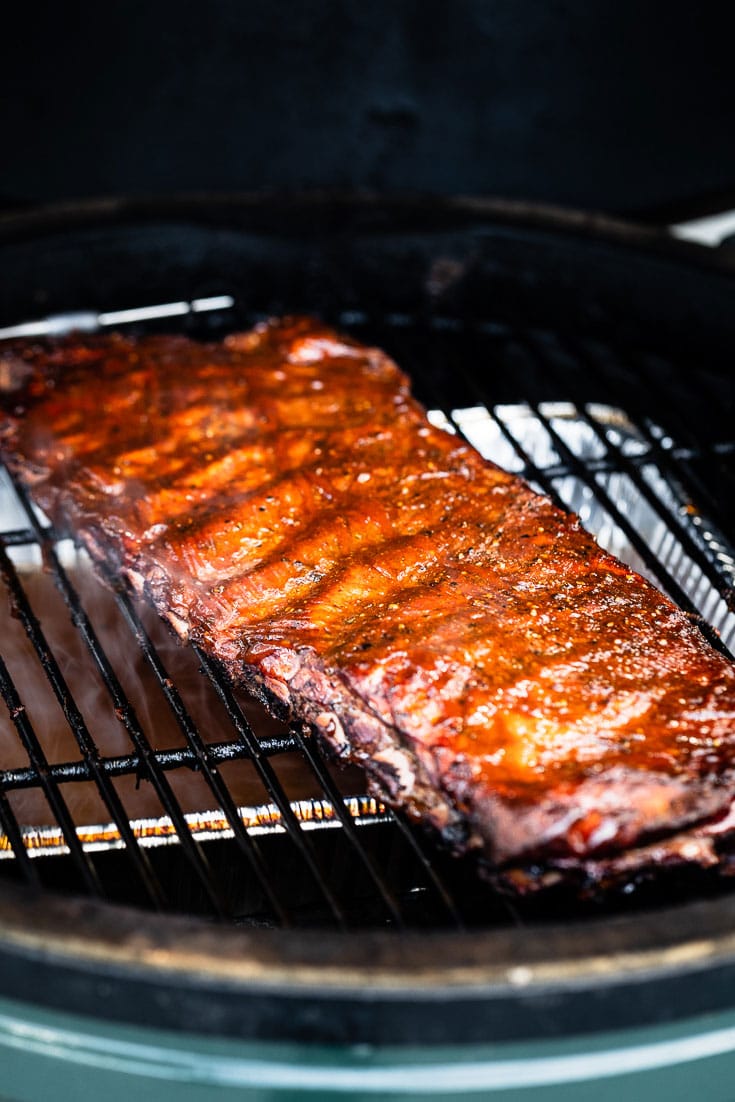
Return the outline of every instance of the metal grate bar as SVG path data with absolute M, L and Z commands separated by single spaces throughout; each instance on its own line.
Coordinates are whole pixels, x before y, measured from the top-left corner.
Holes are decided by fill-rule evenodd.
M 47 759 L 23 705 L 4 661 L 0 655 L 0 690 L 22 743 L 37 774 L 40 786 L 63 833 L 75 867 L 87 890 L 94 896 L 104 897 L 104 891 L 96 870 L 89 856 L 83 849 L 76 833 L 75 825 L 59 787 L 49 776 Z M 21 850 L 26 850 L 21 838 Z M 5 553 L 1 548 L 0 555 L 4 557 Z
M 3 544 L 7 547 L 16 547 L 36 544 L 37 540 L 35 535 L 30 529 L 17 529 L 1 533 Z
M 672 575 L 662 565 L 659 560 L 613 501 L 609 494 L 587 470 L 584 464 L 572 452 L 536 403 L 529 404 L 548 433 L 555 447 L 566 456 L 574 473 L 595 495 L 613 521 L 620 529 L 645 563 L 649 571 L 656 577 L 660 584 L 671 597 L 699 626 L 712 644 L 722 650 L 722 645 L 717 634 L 703 618 L 692 601 Z
M 712 535 L 710 544 L 705 540 L 700 544 L 692 533 L 695 525 L 706 531 L 709 525 L 697 507 L 693 506 L 686 514 L 678 515 L 661 500 L 643 476 L 644 464 L 631 464 L 620 448 L 611 440 L 609 447 L 613 454 L 619 457 L 619 465 L 627 474 L 643 498 L 666 524 L 669 530 L 689 558 L 697 567 L 730 609 L 735 611 L 735 592 L 733 588 L 735 577 L 735 568 L 729 556 Z M 675 462 L 662 462 L 658 456 L 650 455 L 656 466 L 673 488 L 682 487 L 680 496 L 686 496 L 682 485 L 682 468 Z M 586 421 L 594 428 L 599 439 L 605 438 L 592 414 L 585 408 L 584 413 Z
M 360 862 L 368 874 L 384 905 L 387 913 L 398 928 L 403 928 L 404 923 L 400 905 L 393 893 L 386 883 L 378 868 L 365 849 L 357 835 L 355 823 L 345 806 L 343 797 L 320 759 L 315 752 L 312 743 L 295 730 L 295 737 L 304 756 L 318 780 L 326 797 L 329 799 L 351 845 Z
M 101 328 L 137 323 L 230 309 L 234 304 L 234 299 L 228 295 L 218 295 L 209 297 L 144 306 L 136 308 L 99 313 L 87 310 L 50 315 L 44 318 L 0 329 L 0 340 L 39 337 L 60 336 L 75 332 L 94 332 Z
M 565 509 L 565 505 L 552 481 L 548 477 L 548 472 L 536 465 L 532 457 L 498 414 L 488 394 L 488 388 L 479 384 L 474 373 L 468 370 L 466 357 L 455 353 L 451 358 L 452 374 L 462 378 L 473 398 L 486 409 L 490 418 L 497 427 L 502 436 L 513 449 L 523 465 L 522 475 L 544 487 L 554 503 L 560 508 Z M 432 396 L 436 397 L 449 416 L 451 423 L 470 445 L 474 446 L 466 437 L 457 419 L 451 415 L 452 408 L 456 403 L 456 398 L 444 388 L 435 390 L 432 386 Z M 426 341 L 427 352 L 432 358 L 437 357 L 439 353 L 429 331 Z M 470 334 L 474 348 L 479 335 L 477 329 L 471 329 Z M 559 470 L 562 475 L 568 473 L 565 467 Z
M 390 326 L 388 319 L 351 313 L 340 317 L 344 324 L 357 331 L 364 326 L 367 330 L 368 338 L 389 351 L 398 364 L 409 373 L 414 381 L 420 383 L 424 392 L 423 396 L 430 406 L 440 409 L 446 416 L 455 434 L 471 448 L 472 444 L 461 425 L 451 421 L 451 410 L 456 404 L 456 394 L 452 397 L 445 383 L 443 374 L 428 376 L 426 370 L 427 363 L 437 365 L 436 345 L 428 331 L 403 324 L 403 319 L 398 319 L 398 325 Z
M 161 769 L 168 770 L 183 768 L 195 769 L 197 762 L 196 754 L 188 747 L 151 751 Z M 49 776 L 58 782 L 87 781 L 94 779 L 91 770 L 86 761 L 81 760 L 49 764 Z M 138 753 L 99 758 L 99 765 L 109 775 L 114 777 L 141 773 L 141 759 Z M 248 749 L 239 742 L 225 741 L 207 744 L 207 752 L 212 763 L 217 764 L 238 760 L 248 760 L 250 756 Z M 27 767 L 0 771 L 0 784 L 8 791 L 37 786 L 38 779 L 34 771 Z M 264 737 L 261 741 L 262 752 L 267 756 L 298 749 L 297 744 L 292 735 Z
M 302 828 L 307 832 L 332 831 L 334 827 L 342 828 L 333 805 L 325 799 L 293 800 L 291 805 Z M 130 820 L 136 838 L 147 848 L 176 845 L 179 841 L 174 825 L 166 815 L 138 815 Z M 57 825 L 35 823 L 20 831 L 29 856 L 56 855 L 67 849 L 63 833 Z M 273 803 L 242 807 L 238 811 L 246 829 L 260 840 L 285 833 L 280 814 Z M 190 832 L 199 840 L 231 840 L 234 834 L 222 811 L 209 809 L 187 812 L 186 817 Z M 124 849 L 124 844 L 113 823 L 86 823 L 77 827 L 77 834 L 84 847 L 90 852 Z M 374 797 L 364 795 L 343 798 L 345 803 L 359 828 L 392 822 L 391 812 Z M 16 856 L 5 837 L 0 839 L 0 861 Z M 228 858 L 228 868 L 237 887 L 248 889 L 252 886 L 240 877 Z M 261 922 L 268 917 L 258 906 L 257 913 Z M 271 864 L 271 873 L 278 870 Z
M 572 474 L 587 486 L 644 561 L 651 572 L 677 603 L 697 622 L 708 639 L 720 650 L 724 649 L 718 635 L 702 617 L 688 596 L 648 547 L 589 469 L 571 450 L 550 422 L 537 401 L 528 401 L 528 405 L 544 428 L 564 463 L 564 472 L 555 472 L 555 478 L 562 474 Z M 535 464 L 513 432 L 498 415 L 484 388 L 480 386 L 474 373 L 467 370 L 465 357 L 460 357 L 458 363 L 453 364 L 477 399 L 488 410 L 488 414 L 524 464 L 524 475 L 541 485 L 557 505 L 566 508 L 547 469 L 542 469 Z M 478 362 L 485 362 L 488 348 L 483 347 L 484 341 L 498 339 L 469 326 L 469 333 Z M 535 361 L 534 349 L 525 347 Z M 433 354 L 431 341 L 426 343 Z M 524 347 L 519 339 L 518 347 Z
M 710 642 L 720 650 L 724 649 L 718 635 L 704 619 L 684 590 L 651 550 L 599 482 L 588 470 L 585 464 L 572 451 L 541 408 L 539 402 L 528 402 L 529 406 L 543 426 L 559 455 L 565 458 L 575 476 L 589 488 L 614 522 L 625 535 L 631 545 L 641 557 L 647 568 L 671 597 L 699 626 Z
M 720 571 L 701 545 L 694 539 L 688 526 L 666 506 L 642 475 L 641 467 L 651 462 L 650 448 L 635 463 L 606 433 L 586 403 L 575 407 L 581 417 L 614 461 L 610 466 L 610 470 L 622 470 L 627 474 L 640 494 L 658 516 L 676 536 L 686 553 L 723 597 L 727 597 L 730 588 Z M 550 366 L 559 386 L 563 385 L 553 358 L 542 351 L 535 342 L 531 345 L 532 338 L 525 344 L 532 349 L 536 349 L 546 365 Z M 679 470 L 674 463 L 667 462 L 665 466 L 668 474 L 678 481 Z M 593 472 L 593 465 L 585 461 L 586 470 Z M 656 463 L 659 467 L 665 464 Z
M 565 504 L 558 492 L 555 485 L 556 478 L 550 474 L 548 469 L 542 468 L 535 463 L 529 453 L 494 407 L 487 410 L 494 424 L 496 424 L 503 437 L 512 447 L 523 464 L 522 478 L 523 477 L 539 484 L 558 508 L 566 510 Z M 569 469 L 565 466 L 558 468 L 558 477 L 562 478 L 569 473 Z
M 0 828 L 8 841 L 27 882 L 34 887 L 40 887 L 40 879 L 37 868 L 31 860 L 24 843 L 22 832 L 0 779 Z
M 1 567 L 4 579 L 12 590 L 17 612 L 44 669 L 53 691 L 82 753 L 86 767 L 127 847 L 131 861 L 149 897 L 158 909 L 166 903 L 147 856 L 137 845 L 123 804 L 110 778 L 100 766 L 99 753 L 37 619 L 23 590 L 16 571 L 4 550 Z M 53 548 L 47 548 L 47 564 L 55 574 L 60 567 Z
M 637 386 L 646 392 L 650 407 L 661 410 L 668 425 L 677 432 L 676 446 L 663 447 L 660 436 L 649 418 L 635 413 L 631 403 L 626 403 L 626 416 L 648 446 L 649 454 L 646 459 L 653 458 L 660 469 L 682 486 L 688 496 L 709 511 L 716 512 L 719 504 L 712 495 L 711 486 L 704 482 L 690 466 L 690 461 L 701 458 L 703 451 L 701 442 L 695 441 L 685 420 L 681 418 L 681 413 L 661 388 L 653 389 L 644 370 L 636 375 Z M 619 387 L 611 377 L 611 369 L 608 357 L 594 353 L 585 343 L 566 333 L 557 337 L 557 341 L 569 350 L 571 356 L 599 378 L 603 378 L 614 395 L 614 401 L 619 401 Z M 716 454 L 724 455 L 735 451 L 735 441 L 710 442 L 706 445 Z M 622 368 L 621 355 L 615 355 L 615 362 Z
M 624 350 L 614 345 L 606 346 L 607 355 L 593 354 L 579 341 L 565 334 L 565 339 L 574 353 L 578 353 L 582 361 L 590 363 L 593 358 L 595 370 L 609 380 L 611 376 L 611 363 L 635 380 L 636 388 L 644 394 L 647 407 L 661 413 L 663 419 L 676 437 L 679 444 L 688 444 L 692 450 L 691 458 L 700 457 L 710 448 L 713 452 L 717 452 L 717 442 L 701 441 L 692 433 L 691 424 L 677 404 L 672 401 L 666 388 L 656 384 L 645 358 L 630 349 Z M 717 516 L 719 504 L 710 486 L 687 464 L 680 467 L 680 479 L 689 494 L 701 507 Z M 650 446 L 656 459 L 665 469 L 669 461 L 666 449 L 662 447 L 655 431 L 656 425 L 647 415 L 641 414 L 633 421 Z
M 397 358 L 421 383 L 426 393 L 425 397 L 444 412 L 452 429 L 459 438 L 474 448 L 461 423 L 451 413 L 457 406 L 456 380 L 461 379 L 473 399 L 484 406 L 501 434 L 516 452 L 524 466 L 524 477 L 540 481 L 544 474 L 520 443 L 510 433 L 504 422 L 498 417 L 493 404 L 488 398 L 487 387 L 480 386 L 474 373 L 467 369 L 467 357 L 457 350 L 455 339 L 449 346 L 443 343 L 440 348 L 438 340 L 446 330 L 439 319 L 428 318 L 411 328 L 400 327 L 398 341 L 391 339 L 390 344 L 399 348 Z M 553 485 L 548 485 L 548 492 L 555 504 L 564 509 L 564 504 Z M 448 377 L 456 382 L 454 389 L 448 384 Z M 449 363 L 452 371 L 446 371 Z M 430 371 L 425 371 L 428 363 Z
M 688 596 L 651 551 L 588 468 L 571 450 L 555 429 L 536 401 L 527 401 L 527 405 L 533 412 L 546 431 L 556 450 L 564 462 L 566 474 L 572 474 L 587 486 L 644 561 L 651 572 L 670 595 L 699 625 L 710 641 L 722 651 L 723 647 L 717 634 L 701 616 Z M 513 447 L 525 465 L 524 475 L 540 484 L 556 504 L 566 508 L 558 493 L 547 469 L 541 469 L 531 461 L 527 453 L 508 426 L 503 426 L 502 421 L 491 407 L 486 395 L 470 375 L 469 380 L 479 400 L 490 407 L 487 411 L 502 430 L 505 438 Z M 478 349 L 476 345 L 478 360 L 482 361 L 482 349 Z M 531 348 L 529 360 L 537 360 Z M 474 329 L 476 341 L 479 335 Z M 517 344 L 522 348 L 522 340 Z
M 729 600 L 731 588 L 716 563 L 707 553 L 704 547 L 695 540 L 688 525 L 661 500 L 643 476 L 642 469 L 645 465 L 643 462 L 633 463 L 617 444 L 609 439 L 587 406 L 583 406 L 579 412 L 601 443 L 605 444 L 615 460 L 615 469 L 624 470 L 642 496 L 653 510 L 675 535 L 675 537 L 691 560 L 699 567 L 703 574 L 724 599 Z M 675 482 L 680 482 L 680 472 L 675 463 L 660 463 L 657 456 L 656 466 L 660 469 L 664 468 L 668 476 Z M 653 457 L 649 453 L 648 457 L 649 463 Z
M 290 838 L 297 848 L 335 921 L 340 926 L 346 926 L 346 918 L 342 907 L 328 883 L 321 869 L 317 858 L 308 843 L 286 795 L 267 757 L 261 754 L 256 737 L 247 719 L 234 696 L 230 687 L 213 661 L 195 644 L 191 644 L 205 672 L 224 705 L 241 741 L 248 749 L 256 769 L 270 797 L 280 811 L 283 823 Z
M 450 921 L 458 930 L 462 930 L 466 927 L 462 916 L 454 901 L 452 894 L 446 886 L 427 855 L 424 848 L 417 838 L 414 831 L 402 815 L 394 815 L 393 819 L 398 829 L 414 854 L 428 881 L 431 885 Z
M 123 723 L 132 742 L 166 812 L 174 823 L 211 906 L 219 917 L 226 915 L 226 906 L 206 857 L 188 829 L 183 812 L 163 770 L 159 768 L 156 758 L 131 704 L 127 698 L 117 677 L 81 604 L 80 598 L 72 586 L 44 529 L 38 521 L 29 498 L 23 488 L 14 482 L 15 489 L 37 534 L 46 561 L 50 564 L 56 585 L 70 611 L 74 623 L 81 635 L 101 675 L 118 719 Z M 133 839 L 132 849 L 128 846 L 129 852 L 141 852 Z M 126 815 L 127 831 L 131 828 Z
M 247 832 L 228 788 L 218 771 L 217 764 L 204 743 L 164 665 L 154 647 L 136 611 L 127 595 L 116 588 L 115 593 L 118 605 L 133 633 L 141 650 L 154 674 L 186 740 L 196 768 L 200 770 L 231 828 L 238 847 L 255 874 L 276 919 L 283 926 L 291 925 L 291 918 L 274 890 L 272 877 L 269 873 L 256 839 Z

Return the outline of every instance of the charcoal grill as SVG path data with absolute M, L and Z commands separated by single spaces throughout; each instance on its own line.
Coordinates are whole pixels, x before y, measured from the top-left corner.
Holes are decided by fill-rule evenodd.
M 335 773 L 307 731 L 273 727 L 231 688 L 205 654 L 172 649 L 156 619 L 117 589 L 107 594 L 86 576 L 82 559 L 9 480 L 4 492 L 0 568 L 11 611 L 0 648 L 0 687 L 8 712 L 3 744 L 14 751 L 0 766 L 0 1040 L 17 1097 L 32 1097 L 38 1083 L 14 1070 L 19 1055 L 38 1054 L 38 1075 L 78 1074 L 83 1066 L 138 1076 L 139 1084 L 168 1079 L 279 1098 L 302 1089 L 355 1098 L 410 1089 L 427 1096 L 571 1089 L 597 1075 L 617 1090 L 617 1074 L 672 1074 L 680 1087 L 735 1049 L 733 893 L 723 881 L 701 872 L 636 883 L 613 903 L 551 896 L 529 905 L 508 900 L 478 880 L 471 862 L 453 860 L 413 826 L 367 795 L 360 775 Z M 410 374 L 430 416 L 575 510 L 603 542 L 668 591 L 721 650 L 734 646 L 735 437 L 730 359 L 735 345 L 735 275 L 726 252 L 714 253 L 608 220 L 487 201 L 393 202 L 325 196 L 282 199 L 241 196 L 92 204 L 0 219 L 4 274 L 0 335 L 114 327 L 215 338 L 274 313 L 309 312 L 389 351 Z M 44 693 L 67 741 L 50 747 Z M 100 684 L 94 707 L 80 701 L 78 687 L 91 678 Z M 18 638 L 29 651 L 34 674 L 17 673 Z M 109 650 L 110 618 L 124 637 L 122 656 Z M 105 723 L 118 733 L 109 747 L 101 733 Z

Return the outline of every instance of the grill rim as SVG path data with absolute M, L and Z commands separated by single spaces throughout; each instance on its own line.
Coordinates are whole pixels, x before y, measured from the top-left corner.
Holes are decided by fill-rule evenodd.
M 731 1008 L 735 969 L 735 897 L 668 907 L 666 928 L 662 933 L 659 912 L 601 918 L 575 927 L 572 939 L 567 924 L 473 932 L 361 932 L 359 939 L 349 933 L 306 930 L 248 931 L 209 925 L 176 915 L 151 924 L 133 909 L 74 899 L 45 898 L 31 889 L 12 887 L 0 901 L 0 969 L 3 997 L 24 1003 L 32 990 L 34 1005 L 109 1021 L 200 1035 L 227 1036 L 240 1039 L 399 1046 L 434 1043 L 458 1045 L 576 1036 L 677 1022 Z M 29 927 L 29 908 L 36 918 Z
M 0 213 L 0 244 L 55 231 L 63 232 L 95 223 L 110 225 L 136 220 L 206 219 L 264 231 L 285 219 L 289 232 L 305 235 L 343 228 L 359 218 L 376 230 L 387 227 L 413 230 L 424 228 L 435 230 L 455 226 L 475 227 L 484 222 L 557 230 L 595 241 L 606 241 L 699 265 L 710 271 L 735 272 L 735 257 L 732 252 L 671 235 L 666 226 L 631 221 L 598 211 L 492 196 L 465 195 L 451 196 L 409 193 L 382 194 L 373 191 L 312 190 L 283 192 L 175 192 L 165 196 L 117 195 L 101 198 L 43 204 L 28 210 Z
M 237 931 L 168 915 L 161 918 L 106 903 L 64 900 L 55 895 L 3 885 L 0 895 L 0 956 L 3 993 L 22 999 L 33 985 L 35 998 L 51 1006 L 57 977 L 65 1010 L 77 999 L 80 1012 L 161 1026 L 161 998 L 153 999 L 148 1012 L 140 998 L 141 983 L 160 993 L 195 989 L 209 998 L 193 1016 L 169 1012 L 168 1028 L 209 1031 L 216 1006 L 216 1030 L 230 1035 L 323 1040 L 337 1028 L 313 1012 L 321 1003 L 342 1013 L 338 1039 L 403 1043 L 425 1037 L 437 1005 L 453 1002 L 471 1009 L 441 1017 L 442 1038 L 459 1043 L 476 1027 L 486 1040 L 491 1022 L 493 1038 L 536 1036 L 540 1013 L 546 1030 L 555 1034 L 609 1028 L 624 1007 L 626 1025 L 662 1020 L 701 1004 L 704 1012 L 731 1005 L 728 989 L 735 978 L 734 898 L 667 908 L 666 947 L 662 948 L 661 911 L 593 920 L 569 928 L 563 925 L 499 931 L 408 933 L 381 931 L 321 934 L 308 931 Z M 507 225 L 531 227 L 663 256 L 685 267 L 696 266 L 735 287 L 735 270 L 726 256 L 652 230 L 589 215 L 492 200 L 451 200 L 419 203 L 419 214 L 474 224 L 485 219 Z M 35 213 L 0 217 L 0 243 L 78 226 L 137 219 L 205 215 L 217 206 L 252 217 L 265 209 L 271 218 L 281 209 L 329 211 L 334 196 L 268 199 L 261 196 L 188 197 L 165 200 L 120 200 L 57 206 Z M 550 952 L 543 981 L 526 977 L 503 983 L 499 972 L 486 963 L 511 938 L 512 968 L 524 970 L 528 943 L 567 947 L 566 955 Z M 612 994 L 607 1010 L 599 994 L 601 980 L 582 951 L 591 936 L 604 942 L 613 929 L 618 940 L 606 956 L 611 971 L 602 987 Z M 413 209 L 411 199 L 387 203 L 370 196 L 354 200 L 342 196 L 343 211 L 392 219 Z M 632 1022 L 630 992 L 646 980 L 648 995 Z M 654 946 L 625 963 L 650 923 Z M 411 1010 L 409 1027 L 400 1024 L 416 997 L 429 1009 L 426 1020 Z M 380 973 L 375 962 L 390 969 L 384 999 L 375 993 Z M 247 967 L 267 959 L 271 977 L 248 974 Z M 465 988 L 451 977 L 462 966 L 470 971 Z M 82 924 L 96 936 L 82 943 L 76 934 Z M 243 997 L 261 1009 L 242 1015 Z M 236 1004 L 227 1012 L 222 1001 L 228 991 Z M 107 978 L 107 993 L 99 994 L 100 975 Z M 47 977 L 42 984 L 28 984 L 33 974 Z M 348 1008 L 373 1008 L 357 1018 Z M 597 995 L 594 1015 L 589 1015 L 590 995 Z M 474 1027 L 472 1010 L 485 1008 Z M 313 987 L 313 969 L 320 971 L 318 988 Z M 553 1013 L 548 1013 L 548 998 L 557 1000 Z

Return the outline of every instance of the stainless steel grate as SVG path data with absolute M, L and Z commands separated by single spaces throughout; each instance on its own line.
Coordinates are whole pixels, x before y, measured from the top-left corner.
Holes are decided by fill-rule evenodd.
M 205 655 L 173 647 L 155 618 L 120 591 L 106 593 L 90 575 L 83 555 L 61 539 L 4 472 L 0 493 L 0 571 L 9 597 L 0 679 L 9 717 L 0 731 L 0 855 L 3 871 L 26 880 L 163 909 L 191 910 L 236 921 L 272 924 L 399 925 L 507 921 L 510 910 L 460 862 L 452 863 L 363 789 L 359 774 L 333 774 L 308 734 L 274 726 L 231 689 Z M 617 351 L 577 347 L 558 333 L 519 333 L 494 325 L 468 327 L 456 319 L 373 318 L 354 313 L 335 319 L 365 340 L 384 344 L 413 376 L 433 422 L 469 440 L 483 455 L 520 474 L 575 512 L 603 545 L 654 581 L 697 621 L 714 644 L 726 650 L 735 644 L 735 551 L 706 511 L 710 492 L 692 462 L 702 460 L 702 445 L 677 439 L 665 426 L 667 410 L 651 404 L 651 417 L 628 406 L 610 365 Z M 111 313 L 61 316 L 0 331 L 0 338 L 132 324 L 139 328 L 171 318 L 191 320 L 211 310 L 225 331 L 234 299 L 220 297 Z M 496 363 L 519 362 L 518 400 L 493 403 Z M 610 378 L 607 401 L 586 401 L 585 378 Z M 706 441 L 711 454 L 735 456 L 734 441 Z M 91 678 L 99 688 L 93 706 L 85 702 L 83 689 Z M 559 400 L 536 397 L 551 387 Z

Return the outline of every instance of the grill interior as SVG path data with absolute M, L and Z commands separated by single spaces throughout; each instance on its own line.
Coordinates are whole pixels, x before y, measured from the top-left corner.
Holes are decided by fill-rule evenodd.
M 472 863 L 445 855 L 420 830 L 367 795 L 359 772 L 333 770 L 308 732 L 277 725 L 229 685 L 205 654 L 175 646 L 155 616 L 119 590 L 104 590 L 63 534 L 54 532 L 5 471 L 0 542 L 0 571 L 8 597 L 0 664 L 0 686 L 7 708 L 0 737 L 0 877 L 155 910 L 186 912 L 249 926 L 450 927 L 514 923 L 547 916 L 513 904 L 479 881 Z M 728 508 L 735 479 L 735 442 L 717 374 L 689 373 L 685 359 L 545 327 L 525 327 L 492 317 L 469 321 L 460 315 L 320 310 L 323 317 L 364 341 L 382 345 L 411 376 L 430 417 L 577 512 L 602 544 L 649 577 L 695 619 L 714 646 L 732 650 L 735 633 L 732 594 L 735 575 Z M 116 325 L 139 331 L 179 331 L 210 339 L 253 323 L 259 317 L 237 298 L 76 317 L 76 326 Z M 676 394 L 664 383 L 677 379 Z
M 270 314 L 305 311 L 386 349 L 409 374 L 430 416 L 576 511 L 603 544 L 651 578 L 694 617 L 715 646 L 732 649 L 735 510 L 734 395 L 729 381 L 731 277 L 710 261 L 624 230 L 581 234 L 578 220 L 551 219 L 529 208 L 525 222 L 496 204 L 386 204 L 240 197 L 231 201 L 167 201 L 163 208 L 123 203 L 104 211 L 78 209 L 0 224 L 7 273 L 0 313 L 0 339 L 27 318 L 40 318 L 25 333 L 118 326 L 132 332 L 177 331 L 212 340 Z M 611 910 L 610 901 L 553 899 L 527 904 L 506 900 L 478 879 L 473 863 L 444 854 L 430 837 L 367 795 L 361 773 L 332 769 L 309 734 L 278 725 L 228 685 L 205 656 L 177 646 L 153 613 L 93 578 L 82 555 L 38 514 L 6 474 L 0 493 L 0 572 L 6 595 L 0 642 L 0 688 L 7 706 L 0 718 L 0 882 L 253 927 L 480 929 Z M 659 887 L 640 882 L 613 906 L 625 908 L 664 902 Z M 680 885 L 686 893 L 718 893 L 725 888 L 702 872 Z

